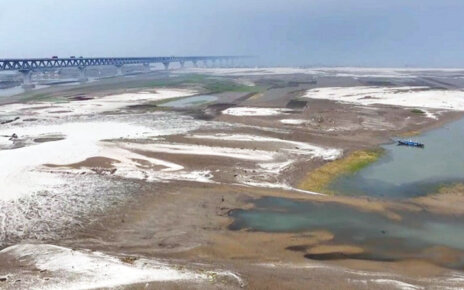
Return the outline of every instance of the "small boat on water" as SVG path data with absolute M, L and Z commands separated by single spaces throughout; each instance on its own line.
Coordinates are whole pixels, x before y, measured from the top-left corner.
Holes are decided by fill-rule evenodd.
M 417 147 L 424 148 L 425 145 L 422 143 L 416 142 L 409 140 L 398 140 L 398 145 L 406 146 Z

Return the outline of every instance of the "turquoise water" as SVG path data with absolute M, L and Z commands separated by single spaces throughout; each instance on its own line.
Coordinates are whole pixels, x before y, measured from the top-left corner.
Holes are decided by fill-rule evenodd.
M 254 201 L 255 207 L 248 210 L 235 210 L 230 213 L 234 220 L 229 229 L 271 232 L 300 232 L 326 230 L 334 234 L 334 239 L 325 243 L 331 245 L 352 245 L 362 247 L 365 252 L 358 254 L 330 253 L 326 254 L 309 254 L 305 251 L 312 245 L 290 245 L 288 250 L 301 251 L 304 256 L 311 259 L 341 259 L 345 258 L 390 261 L 409 259 L 423 259 L 445 267 L 460 269 L 464 266 L 464 220 L 459 217 L 435 215 L 424 210 L 419 212 L 396 211 L 402 217 L 401 221 L 395 221 L 377 213 L 360 211 L 355 208 L 334 203 L 307 202 L 280 198 L 266 197 Z M 464 119 L 463 119 L 411 139 L 426 144 L 424 149 L 389 144 L 384 146 L 385 154 L 377 161 L 354 174 L 340 176 L 329 185 L 329 189 L 342 194 L 375 196 L 388 199 L 397 198 L 405 198 L 427 194 L 435 191 L 441 186 L 464 181 Z
M 379 214 L 359 211 L 353 208 L 333 203 L 304 202 L 281 198 L 266 197 L 254 201 L 255 208 L 248 210 L 233 210 L 230 215 L 234 218 L 234 222 L 230 225 L 230 229 L 235 230 L 246 229 L 254 231 L 275 232 L 297 232 L 321 230 L 327 230 L 335 235 L 334 240 L 328 244 L 341 244 L 360 245 L 366 252 L 350 258 L 355 258 L 377 260 L 399 260 L 407 258 L 421 258 L 447 267 L 456 268 L 464 266 L 464 225 L 461 219 L 453 217 L 446 217 L 424 213 L 397 212 L 403 217 L 402 221 L 394 221 Z M 431 249 L 436 245 L 453 249 L 457 252 L 455 261 L 441 261 L 439 255 L 434 254 Z
M 217 100 L 217 96 L 205 95 L 201 95 L 197 96 L 194 96 L 168 102 L 161 104 L 160 106 L 166 107 L 179 108 L 183 108 L 202 105 L 208 103 L 213 102 Z
M 380 196 L 388 198 L 397 198 L 423 195 L 437 190 L 439 186 L 464 181 L 464 119 L 446 125 L 446 126 L 426 133 L 411 139 L 426 144 L 424 149 L 391 144 L 383 146 L 385 154 L 380 160 L 352 175 L 345 175 L 336 179 L 329 185 L 329 189 L 348 195 L 367 195 Z

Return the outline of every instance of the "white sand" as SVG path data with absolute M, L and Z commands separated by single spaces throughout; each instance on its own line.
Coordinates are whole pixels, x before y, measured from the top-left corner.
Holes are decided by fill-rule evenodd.
M 308 90 L 303 97 L 315 99 L 327 99 L 341 102 L 365 105 L 382 104 L 418 108 L 445 109 L 450 110 L 464 110 L 464 91 L 452 90 L 437 90 L 426 87 L 372 87 L 360 86 L 358 87 L 334 87 L 320 88 Z
M 427 118 L 435 119 L 436 120 L 438 119 L 437 115 L 427 110 L 423 109 L 422 110 Z
M 36 268 L 41 271 L 46 271 L 46 276 L 52 276 L 48 281 L 34 273 L 30 273 L 26 270 L 22 273 L 12 274 L 14 279 L 21 279 L 24 287 L 35 289 L 90 289 L 106 287 L 112 288 L 135 283 L 162 281 L 169 281 L 190 280 L 206 282 L 216 276 L 229 276 L 238 282 L 242 282 L 239 276 L 234 273 L 221 271 L 213 272 L 206 271 L 202 272 L 179 268 L 159 261 L 142 258 L 136 260 L 132 263 L 125 263 L 118 258 L 101 253 L 82 250 L 77 250 L 46 244 L 19 244 L 0 251 L 0 257 L 13 257 L 19 262 Z
M 116 170 L 115 175 L 127 178 L 143 179 L 149 181 L 178 180 L 189 180 L 203 182 L 210 182 L 211 175 L 209 171 L 186 171 L 181 165 L 131 152 L 130 148 L 122 148 L 111 142 L 103 142 L 103 140 L 126 138 L 138 138 L 149 139 L 161 134 L 168 134 L 169 130 L 155 130 L 147 127 L 120 122 L 75 122 L 59 124 L 39 125 L 24 127 L 17 127 L 0 130 L 0 135 L 10 135 L 15 131 L 20 138 L 32 138 L 46 134 L 57 134 L 65 136 L 64 140 L 35 144 L 12 150 L 0 150 L 0 183 L 2 187 L 0 194 L 0 200 L 11 200 L 34 193 L 44 191 L 54 191 L 57 187 L 65 185 L 59 173 L 66 172 L 72 172 L 79 173 L 84 171 L 93 172 L 89 169 L 50 168 L 42 166 L 46 164 L 65 165 L 80 162 L 91 157 L 105 157 L 119 161 L 114 164 Z M 259 154 L 251 151 L 238 153 L 237 157 L 250 158 Z M 179 150 L 179 148 L 173 148 L 162 144 L 158 147 L 167 152 L 171 150 Z M 225 155 L 235 153 L 230 151 L 217 153 Z M 150 165 L 144 167 L 138 160 Z M 203 148 L 207 153 L 210 148 Z M 196 151 L 197 147 L 188 149 Z M 258 156 L 259 161 L 264 157 Z M 268 154 L 268 158 L 273 158 Z
M 375 68 L 353 67 L 313 67 L 309 68 L 287 67 L 256 67 L 252 68 L 188 68 L 182 71 L 178 71 L 178 73 L 197 73 L 217 75 L 243 76 L 266 75 L 305 74 L 319 76 L 328 76 L 351 77 L 357 78 L 361 77 L 398 78 L 413 78 L 421 76 L 428 76 L 430 72 L 435 72 L 448 73 L 453 75 L 460 74 L 464 74 L 464 70 L 461 68 Z
M 283 119 L 279 121 L 284 124 L 295 125 L 299 125 L 307 123 L 307 120 L 301 119 Z
M 132 144 L 126 148 L 142 150 L 152 152 L 193 155 L 216 156 L 247 160 L 264 161 L 269 161 L 273 159 L 274 153 L 262 150 L 253 150 L 222 147 L 216 147 L 199 145 L 185 144 L 177 144 L 157 143 L 155 144 Z
M 359 77 L 408 77 L 412 76 L 411 72 L 399 69 L 387 68 L 350 68 L 346 67 L 334 68 L 309 68 L 287 67 L 257 67 L 253 68 L 190 68 L 179 73 L 198 73 L 218 75 L 243 76 L 264 75 L 278 75 L 297 74 L 320 75 L 342 76 Z
M 125 178 L 134 179 L 138 179 L 152 182 L 156 181 L 161 182 L 173 180 L 182 180 L 199 182 L 210 183 L 213 176 L 209 170 L 193 171 L 184 170 L 183 166 L 178 164 L 158 159 L 135 153 L 125 148 L 121 148 L 111 142 L 100 142 L 101 150 L 98 156 L 113 159 L 117 161 L 114 165 L 116 171 L 113 175 Z M 61 172 L 65 171 L 74 172 L 77 170 L 60 167 L 51 170 Z M 86 171 L 89 173 L 94 173 L 89 169 L 80 169 L 79 172 Z M 58 164 L 60 165 L 67 165 L 66 164 Z
M 234 141 L 251 142 L 264 142 L 285 144 L 286 147 L 282 146 L 280 150 L 291 153 L 297 154 L 301 154 L 310 155 L 314 157 L 319 157 L 325 160 L 333 160 L 339 157 L 343 152 L 339 149 L 329 148 L 325 148 L 302 142 L 281 139 L 270 137 L 252 135 L 240 134 L 231 134 L 219 133 L 213 135 L 203 134 L 199 134 L 188 136 L 191 138 L 205 139 L 222 140 Z
M 36 102 L 20 103 L 0 106 L 0 115 L 4 114 L 9 115 L 19 115 L 31 117 L 45 117 L 50 119 L 71 116 L 93 114 L 118 110 L 128 106 L 138 104 L 188 96 L 196 92 L 185 90 L 161 89 L 153 93 L 144 92 L 140 93 L 129 93 L 110 95 L 82 101 L 73 101 L 56 103 L 50 102 Z
M 289 168 L 294 162 L 294 160 L 286 160 L 288 161 L 279 162 L 261 163 L 257 164 L 259 168 L 268 173 L 273 173 L 278 174 L 282 173 L 285 169 Z
M 313 195 L 324 195 L 324 194 L 311 191 L 308 191 L 295 188 L 289 185 L 284 183 L 272 182 L 267 182 L 261 181 L 257 182 L 249 180 L 241 180 L 241 184 L 246 186 L 261 187 L 267 188 L 282 189 L 290 191 L 294 191 Z
M 423 287 L 404 282 L 396 280 L 388 279 L 372 279 L 367 281 L 369 281 L 369 282 L 382 285 L 388 285 L 386 286 L 397 288 L 395 289 L 409 290 L 426 289 Z
M 0 200 L 11 200 L 30 193 L 52 188 L 57 185 L 61 184 L 60 178 L 46 172 L 39 170 L 43 164 L 66 164 L 79 162 L 89 157 L 100 156 L 104 149 L 97 142 L 101 140 L 124 137 L 137 137 L 145 134 L 149 129 L 139 126 L 113 122 L 102 122 L 84 123 L 67 123 L 59 125 L 41 125 L 19 128 L 0 130 L 0 135 L 10 135 L 15 131 L 19 136 L 52 133 L 59 133 L 65 135 L 66 139 L 58 141 L 42 143 L 12 150 L 0 150 L 0 184 L 2 184 L 2 189 L 0 193 Z
M 292 111 L 288 109 L 276 108 L 270 108 L 238 107 L 233 107 L 222 111 L 222 114 L 237 116 L 270 116 L 283 114 Z
M 310 194 L 318 194 L 318 193 L 296 189 L 286 183 L 282 175 L 284 171 L 290 169 L 294 163 L 302 158 L 321 158 L 325 160 L 333 160 L 341 156 L 342 150 L 331 148 L 325 148 L 306 143 L 263 136 L 240 134 L 234 134 L 219 133 L 215 134 L 201 134 L 189 135 L 188 138 L 201 139 L 206 139 L 230 141 L 245 142 L 255 142 L 276 143 L 278 149 L 274 152 L 273 159 L 257 163 L 255 168 L 241 168 L 247 174 L 238 174 L 235 178 L 240 184 L 245 185 L 258 187 L 275 188 L 302 192 Z
M 205 182 L 211 176 L 209 172 L 202 171 L 194 172 L 182 171 L 183 167 L 179 165 L 139 155 L 124 149 L 113 147 L 110 142 L 101 142 L 108 139 L 133 138 L 152 138 L 159 135 L 166 135 L 194 129 L 198 126 L 195 121 L 178 126 L 174 123 L 182 120 L 167 120 L 160 114 L 156 114 L 156 129 L 136 124 L 132 117 L 128 121 L 126 116 L 118 117 L 118 121 L 79 121 L 81 120 L 106 119 L 101 117 L 97 118 L 98 113 L 117 110 L 127 106 L 141 103 L 191 95 L 193 91 L 163 89 L 153 93 L 146 92 L 111 95 L 83 101 L 72 101 L 60 103 L 46 101 L 40 102 L 22 103 L 0 106 L 0 115 L 20 117 L 19 121 L 3 125 L 0 130 L 0 148 L 7 149 L 12 147 L 13 142 L 6 138 L 16 132 L 20 142 L 26 143 L 25 147 L 9 150 L 0 150 L 0 183 L 2 187 L 0 194 L 0 200 L 13 200 L 25 195 L 45 191 L 54 192 L 56 188 L 64 185 L 61 176 L 53 173 L 65 171 L 59 168 L 52 169 L 42 166 L 46 164 L 62 165 L 79 162 L 91 157 L 102 156 L 118 160 L 117 167 L 117 175 L 128 178 L 140 178 L 151 180 L 185 179 L 190 180 L 197 179 Z M 150 164 L 160 167 L 158 177 L 154 174 L 157 170 L 146 169 L 151 174 L 145 174 L 138 163 L 133 160 L 137 158 L 144 160 Z M 33 139 L 51 135 L 64 136 L 64 140 L 42 143 L 33 143 Z M 22 121 L 28 118 L 37 118 L 39 121 L 29 122 Z
M 256 150 L 227 147 L 198 145 L 192 144 L 174 144 L 158 142 L 154 144 L 127 144 L 123 146 L 127 149 L 161 153 L 197 155 L 206 156 L 214 156 L 246 160 L 253 161 L 257 161 L 253 168 L 241 168 L 249 173 L 244 175 L 238 174 L 235 179 L 241 184 L 253 186 L 280 188 L 291 190 L 298 190 L 280 181 L 282 172 L 290 168 L 297 160 L 303 156 L 306 158 L 321 158 L 325 160 L 332 160 L 338 158 L 342 153 L 340 149 L 326 148 L 305 143 L 268 137 L 242 134 L 228 134 L 221 133 L 217 134 L 202 134 L 188 135 L 187 138 L 221 140 L 243 142 L 259 142 L 276 143 L 278 149 L 269 151 L 263 150 Z M 213 175 L 209 172 L 205 172 L 203 178 L 194 175 L 197 181 L 211 182 Z M 159 177 L 161 172 L 157 172 L 155 176 Z M 178 179 L 187 178 L 179 176 Z M 145 176 L 150 173 L 144 172 Z M 303 191 L 306 193 L 315 193 Z

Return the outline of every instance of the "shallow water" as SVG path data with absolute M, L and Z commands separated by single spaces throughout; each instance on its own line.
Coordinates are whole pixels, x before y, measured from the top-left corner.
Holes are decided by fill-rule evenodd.
M 352 175 L 345 175 L 338 178 L 328 186 L 330 190 L 349 195 L 371 195 L 389 197 L 406 197 L 422 195 L 436 191 L 440 186 L 464 181 L 464 119 L 446 125 L 446 126 L 429 132 L 411 139 L 426 144 L 423 149 L 392 144 L 383 146 L 386 154 L 378 161 Z
M 268 232 L 297 232 L 323 230 L 327 230 L 335 235 L 334 239 L 327 244 L 343 244 L 359 246 L 365 249 L 364 253 L 352 256 L 350 258 L 377 260 L 399 260 L 409 258 L 420 258 L 448 267 L 456 268 L 464 266 L 464 229 L 462 220 L 458 218 L 433 215 L 423 212 L 417 213 L 397 212 L 404 218 L 400 221 L 393 221 L 379 214 L 359 211 L 353 208 L 332 203 L 305 202 L 273 197 L 266 197 L 254 201 L 255 208 L 248 210 L 233 210 L 230 215 L 235 219 L 229 228 L 233 230 L 245 229 Z M 455 258 L 443 260 L 444 247 L 453 249 Z M 330 255 L 310 258 L 331 259 Z
M 13 87 L 5 89 L 0 89 L 0 97 L 6 97 L 22 93 L 24 92 L 24 89 L 22 87 L 18 86 L 14 87 Z
M 177 108 L 183 108 L 202 105 L 208 103 L 218 100 L 216 96 L 206 95 L 200 95 L 198 96 L 194 96 L 180 99 L 164 103 L 159 106 Z

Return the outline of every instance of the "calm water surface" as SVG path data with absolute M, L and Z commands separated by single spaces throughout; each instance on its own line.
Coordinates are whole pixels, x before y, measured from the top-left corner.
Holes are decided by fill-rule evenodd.
M 216 96 L 206 95 L 200 95 L 198 96 L 194 96 L 168 102 L 161 104 L 160 106 L 176 108 L 182 108 L 201 105 L 218 100 Z
M 424 149 L 402 146 L 391 144 L 383 146 L 386 154 L 378 161 L 352 175 L 345 175 L 338 178 L 328 186 L 330 190 L 349 195 L 370 195 L 396 198 L 423 195 L 437 190 L 440 185 L 446 185 L 464 181 L 464 119 L 446 125 L 446 126 L 426 133 L 411 139 L 426 144 Z
M 377 260 L 399 260 L 407 258 L 419 258 L 428 260 L 448 267 L 457 268 L 464 266 L 464 223 L 461 218 L 433 215 L 423 212 L 416 213 L 406 212 L 398 212 L 402 217 L 402 221 L 394 221 L 379 214 L 359 211 L 353 208 L 333 203 L 306 202 L 280 198 L 266 197 L 254 201 L 255 207 L 249 210 L 235 210 L 230 213 L 234 220 L 229 229 L 234 230 L 245 229 L 268 232 L 299 232 L 306 231 L 327 230 L 335 235 L 334 240 L 329 243 L 356 245 L 362 247 L 366 252 L 357 258 Z M 436 251 L 437 247 L 452 248 L 456 259 L 443 261 Z

